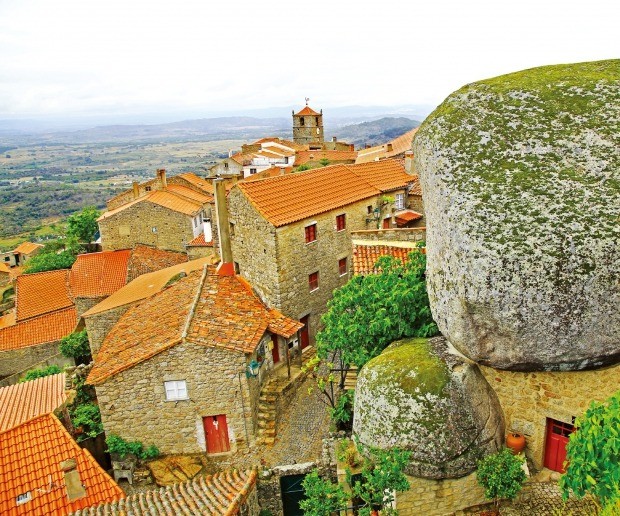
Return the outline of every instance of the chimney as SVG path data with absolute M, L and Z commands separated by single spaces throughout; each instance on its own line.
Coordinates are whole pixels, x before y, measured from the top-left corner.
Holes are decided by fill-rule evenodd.
M 284 175 L 286 171 L 286 168 L 284 167 L 280 167 L 280 175 Z
M 406 151 L 404 156 L 405 160 L 404 165 L 406 173 L 411 174 L 413 174 L 413 151 L 409 150 L 407 151 Z
M 133 198 L 136 199 L 139 197 L 139 183 L 136 181 L 135 180 L 132 184 L 133 192 Z
M 391 143 L 387 143 L 387 152 L 392 152 L 393 150 L 393 144 Z
M 167 188 L 166 171 L 165 169 L 157 169 L 157 177 L 160 179 L 162 190 L 164 190 Z
M 77 462 L 75 458 L 65 460 L 60 463 L 60 468 L 64 475 L 64 480 L 66 491 L 69 501 L 72 501 L 80 499 L 86 496 L 86 491 L 82 483 L 77 467 Z
M 215 201 L 219 242 L 220 254 L 221 262 L 217 269 L 218 275 L 227 276 L 234 275 L 234 266 L 232 256 L 232 250 L 230 236 L 230 229 L 227 206 L 225 184 L 222 179 L 217 179 L 213 181 L 215 192 Z
M 335 142 L 333 143 L 337 142 L 337 137 L 335 136 L 332 137 L 332 142 Z

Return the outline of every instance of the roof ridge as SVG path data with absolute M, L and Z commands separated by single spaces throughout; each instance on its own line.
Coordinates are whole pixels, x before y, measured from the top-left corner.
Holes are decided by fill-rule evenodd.
M 208 268 L 207 263 L 203 267 L 201 278 L 197 286 L 196 293 L 193 300 L 185 323 L 181 334 L 181 338 L 184 339 L 187 337 L 188 331 L 192 320 L 193 320 L 198 302 L 204 286 Z

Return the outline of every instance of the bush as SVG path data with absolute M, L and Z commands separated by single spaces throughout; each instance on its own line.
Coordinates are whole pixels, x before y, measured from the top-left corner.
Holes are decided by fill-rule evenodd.
M 87 403 L 76 406 L 70 413 L 71 420 L 75 428 L 76 427 L 82 427 L 85 433 L 78 435 L 77 441 L 80 441 L 91 437 L 95 437 L 103 432 L 103 428 L 100 411 L 98 405 L 94 403 Z
M 112 454 L 118 454 L 122 459 L 131 453 L 141 460 L 149 460 L 154 459 L 160 456 L 160 451 L 155 445 L 151 445 L 145 449 L 143 443 L 139 441 L 127 441 L 121 437 L 113 434 L 111 434 L 106 439 L 106 443 L 108 447 L 108 452 Z
M 524 460 L 522 457 L 514 455 L 509 449 L 506 448 L 494 454 L 487 456 L 478 462 L 477 478 L 478 482 L 485 490 L 485 497 L 493 501 L 498 508 L 500 499 L 514 499 L 521 489 L 526 479 L 526 475 L 522 467 Z
M 332 421 L 338 430 L 352 430 L 353 409 L 354 391 L 352 390 L 345 390 L 338 399 L 334 408 L 330 408 L 330 415 Z
M 59 348 L 61 353 L 66 357 L 76 359 L 76 361 L 85 362 L 90 361 L 90 349 L 87 331 L 83 329 L 83 331 L 71 334 L 61 339 Z
M 19 382 L 21 383 L 27 381 L 33 380 L 39 378 L 56 374 L 63 372 L 58 365 L 51 365 L 44 368 L 28 370 L 25 374 L 23 378 Z
M 24 272 L 27 274 L 62 269 L 67 269 L 72 266 L 76 259 L 76 255 L 66 250 L 58 254 L 52 253 L 40 253 L 27 261 L 24 266 Z

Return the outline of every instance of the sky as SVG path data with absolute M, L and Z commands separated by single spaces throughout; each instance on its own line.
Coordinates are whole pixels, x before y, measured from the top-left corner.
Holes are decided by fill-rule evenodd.
M 620 57 L 620 3 L 616 0 L 560 1 L 552 0 L 382 1 L 316 0 L 310 3 L 291 0 L 199 0 L 147 0 L 0 0 L 0 118 L 179 112 L 200 114 L 303 104 L 306 96 L 315 109 L 349 105 L 380 106 L 423 104 L 438 105 L 448 94 L 469 82 L 540 65 L 616 58 Z

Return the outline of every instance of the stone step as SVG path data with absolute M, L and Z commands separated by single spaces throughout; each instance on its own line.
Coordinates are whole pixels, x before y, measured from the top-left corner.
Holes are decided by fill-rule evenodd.
M 273 445 L 275 442 L 275 438 L 273 437 L 266 437 L 261 441 L 266 445 Z
M 259 429 L 261 429 L 265 431 L 269 429 L 275 429 L 276 424 L 275 421 L 270 421 L 260 420 L 259 419 L 258 424 Z
M 271 411 L 269 412 L 259 412 L 258 416 L 258 420 L 266 420 L 270 421 L 271 420 L 275 420 L 276 416 L 276 415 L 275 411 Z
M 260 398 L 259 396 L 259 401 L 262 402 L 269 403 L 273 403 L 277 401 L 277 397 L 276 395 L 268 394 L 261 394 Z

